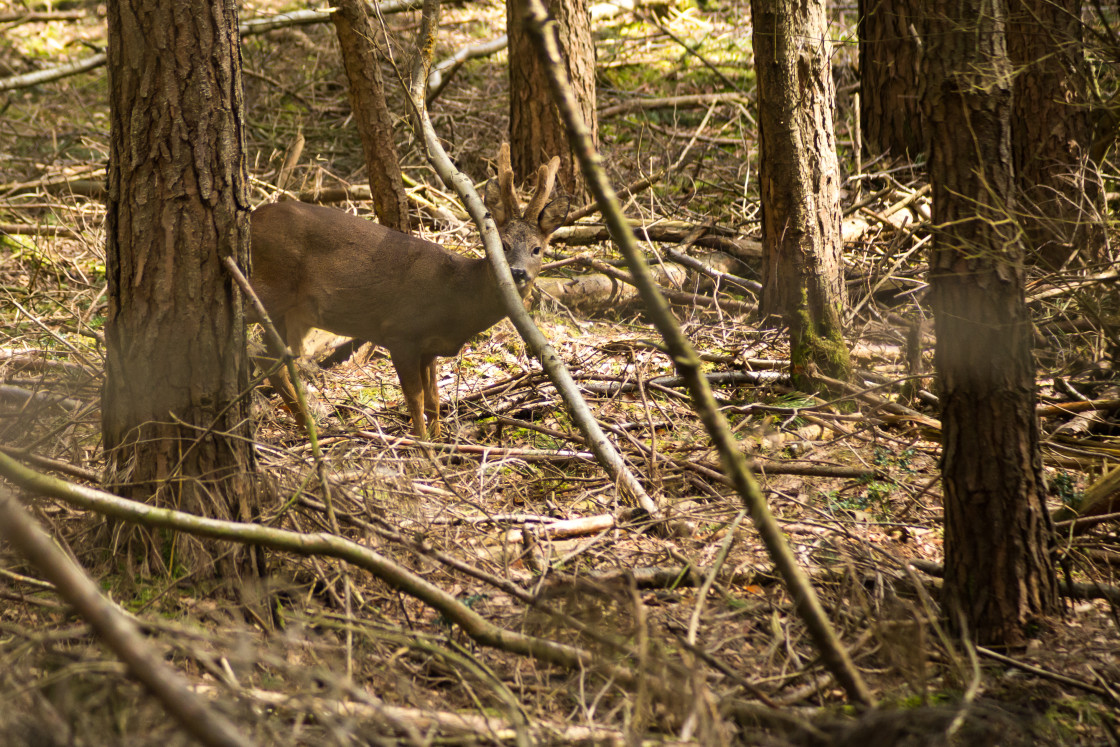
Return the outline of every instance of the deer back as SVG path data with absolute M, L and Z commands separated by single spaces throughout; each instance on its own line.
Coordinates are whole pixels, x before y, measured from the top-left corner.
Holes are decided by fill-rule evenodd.
M 298 354 L 300 341 L 310 326 L 366 340 L 392 350 L 411 349 L 424 356 L 455 356 L 468 339 L 506 316 L 489 262 L 456 254 L 434 243 L 398 232 L 336 209 L 296 202 L 282 202 L 259 207 L 251 216 L 253 286 L 273 321 L 285 331 L 286 341 Z M 547 203 L 534 197 L 523 214 L 518 208 L 507 159 L 499 168 L 500 192 L 492 179 L 487 191 L 487 205 L 495 218 L 511 271 L 523 298 L 538 274 L 549 236 L 567 215 L 567 200 L 563 198 Z M 538 174 L 538 196 L 545 181 L 550 191 L 556 168 L 552 163 Z
M 484 291 L 493 281 L 486 263 L 447 251 L 437 244 L 407 235 L 335 209 L 293 202 L 264 205 L 252 214 L 253 285 L 270 316 L 288 329 L 288 343 L 312 326 L 339 334 L 367 340 L 391 349 L 433 336 L 445 341 L 422 346 L 455 347 L 454 354 L 469 337 L 500 319 L 503 312 L 495 294 Z

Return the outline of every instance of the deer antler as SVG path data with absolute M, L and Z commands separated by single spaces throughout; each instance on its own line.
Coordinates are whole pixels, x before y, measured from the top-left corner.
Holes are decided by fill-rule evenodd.
M 510 219 L 515 219 L 521 217 L 521 213 L 513 185 L 514 177 L 513 171 L 511 166 L 510 147 L 508 142 L 502 142 L 498 158 L 498 180 L 500 192 L 500 197 L 503 207 Z
M 537 222 L 542 211 L 547 203 L 555 184 L 555 180 L 560 164 L 559 156 L 554 156 L 548 164 L 540 166 L 537 173 L 537 179 L 534 193 L 524 212 L 524 220 L 531 223 Z

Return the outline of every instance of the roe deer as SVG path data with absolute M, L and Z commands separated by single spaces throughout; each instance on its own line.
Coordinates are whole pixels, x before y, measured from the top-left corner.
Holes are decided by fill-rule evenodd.
M 416 437 L 439 436 L 439 399 L 435 358 L 456 356 L 466 341 L 506 317 L 490 262 L 485 258 L 467 258 L 431 242 L 413 237 L 336 209 L 295 202 L 283 202 L 261 206 L 251 214 L 252 286 L 283 339 L 298 357 L 304 336 L 313 327 L 387 347 L 400 382 Z M 516 286 L 524 299 L 539 272 L 544 246 L 568 214 L 568 200 L 564 197 L 549 201 L 559 164 L 558 156 L 538 170 L 535 191 L 523 214 L 514 191 L 508 144 L 501 145 L 497 179 L 486 184 L 485 203 L 495 221 Z M 283 367 L 269 379 L 295 414 L 295 396 Z M 269 348 L 277 358 L 284 352 Z

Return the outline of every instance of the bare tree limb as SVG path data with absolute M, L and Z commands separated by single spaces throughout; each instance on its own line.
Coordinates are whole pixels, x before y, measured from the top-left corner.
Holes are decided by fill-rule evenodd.
M 425 101 L 435 30 L 438 24 L 439 0 L 425 0 L 417 44 L 418 54 L 413 68 L 410 96 L 417 131 L 422 134 L 428 159 L 444 183 L 457 192 L 481 233 L 487 254 L 494 268 L 498 283 L 509 317 L 552 381 L 566 404 L 574 422 L 583 433 L 589 447 L 625 496 L 634 501 L 654 519 L 661 517 L 661 510 L 645 490 L 599 426 L 571 376 L 554 349 L 526 312 L 521 299 L 514 287 L 495 224 L 468 178 L 456 169 L 444 150 L 428 116 Z
M 601 119 L 632 112 L 660 108 L 695 108 L 709 105 L 713 103 L 724 103 L 745 102 L 746 100 L 740 93 L 721 93 L 686 95 L 672 97 L 647 99 L 633 98 L 622 103 L 601 108 L 598 113 Z
M 508 36 L 503 34 L 495 39 L 460 48 L 452 55 L 442 60 L 432 67 L 428 80 L 428 91 L 426 99 L 429 104 L 438 96 L 466 61 L 491 55 L 506 48 L 508 44 Z
M 184 677 L 163 661 L 162 657 L 145 639 L 133 621 L 116 605 L 103 595 L 96 583 L 56 545 L 42 528 L 27 512 L 8 488 L 0 485 L 0 534 L 34 564 L 64 600 L 78 611 L 114 654 L 124 662 L 133 676 L 144 685 L 187 732 L 204 744 L 214 747 L 242 747 L 253 744 L 236 726 L 193 691 Z
M 98 68 L 106 63 L 108 56 L 104 53 L 99 53 L 90 57 L 53 68 L 45 69 L 6 78 L 0 80 L 0 91 L 11 90 L 29 87 L 67 77 Z

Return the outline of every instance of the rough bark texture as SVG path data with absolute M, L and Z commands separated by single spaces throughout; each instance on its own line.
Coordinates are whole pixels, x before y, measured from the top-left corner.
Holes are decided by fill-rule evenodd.
M 945 576 L 942 601 L 950 623 L 985 644 L 1019 645 L 1025 641 L 1031 619 L 1057 609 L 1057 586 L 1049 550 L 1050 521 L 1044 502 L 1035 403 L 1034 367 L 1030 347 L 1030 321 L 1025 304 L 1022 251 L 1016 226 L 1008 219 L 1013 199 L 1011 132 L 1011 69 L 1005 49 L 1006 0 L 949 0 L 935 13 L 924 68 L 927 85 L 923 105 L 931 133 L 930 172 L 936 230 L 930 265 L 931 300 L 935 316 L 937 343 L 935 362 L 941 385 L 943 437 L 942 472 L 945 514 Z
M 860 122 L 865 152 L 874 155 L 886 152 L 898 157 L 914 156 L 926 150 L 926 139 L 919 101 L 915 93 L 919 89 L 920 57 L 922 46 L 921 20 L 923 0 L 859 0 Z
M 1097 259 L 1104 240 L 1100 186 L 1093 172 L 1086 167 L 1092 136 L 1087 87 L 1088 75 L 1083 54 L 1080 0 L 1009 0 L 1010 14 L 1007 30 L 1008 53 L 1014 69 L 1012 151 L 1017 187 L 1017 211 L 1027 244 L 1027 259 L 1047 270 L 1059 268 L 1078 251 L 1085 262 Z
M 249 412 L 245 320 L 241 296 L 218 258 L 232 255 L 244 267 L 248 256 L 248 203 L 244 161 L 240 59 L 235 5 L 229 0 L 200 3 L 146 3 L 133 0 L 114 0 L 108 4 L 111 141 L 107 210 L 107 265 L 109 306 L 106 324 L 107 367 L 102 406 L 103 440 L 108 459 L 105 484 L 119 494 L 216 518 L 249 519 L 255 505 Z M 213 573 L 240 570 L 248 556 L 232 547 L 216 567 L 218 548 L 179 536 L 148 535 L 122 527 L 114 535 L 114 550 L 142 562 L 139 571 Z
M 841 213 L 839 203 L 839 175 L 832 116 L 834 92 L 824 3 L 820 0 L 756 0 L 752 1 L 753 37 L 759 104 L 760 171 L 764 257 L 761 317 L 780 317 L 789 325 L 791 338 L 791 372 L 797 385 L 811 387 L 812 367 L 834 378 L 847 378 L 850 370 L 847 349 L 841 334 L 840 311 L 846 300 L 841 261 Z
M 507 31 L 509 40 L 510 110 L 510 138 L 512 167 L 520 181 L 528 179 L 540 165 L 557 155 L 562 159 L 557 181 L 561 191 L 578 200 L 585 198 L 587 191 L 569 146 L 566 130 L 551 96 L 547 75 L 523 27 L 521 1 L 509 0 L 507 4 Z M 551 0 L 548 4 L 550 14 L 555 20 L 568 75 L 582 115 L 596 143 L 598 130 L 595 78 L 595 49 L 592 38 L 587 0 Z
M 349 98 L 361 138 L 375 211 L 381 224 L 406 233 L 410 232 L 408 205 L 392 129 L 392 120 L 385 100 L 383 80 L 374 41 L 381 37 L 371 23 L 363 0 L 340 0 L 336 3 L 337 11 L 332 15 L 340 45 L 342 58 L 348 79 Z

